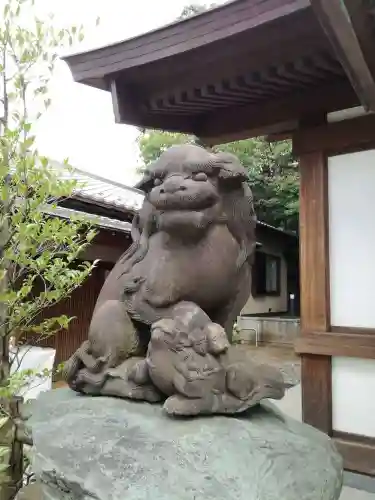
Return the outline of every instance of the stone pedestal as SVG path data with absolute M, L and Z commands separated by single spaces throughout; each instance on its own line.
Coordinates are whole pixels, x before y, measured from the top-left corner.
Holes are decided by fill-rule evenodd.
M 79 396 L 67 389 L 58 389 L 41 395 L 33 405 L 31 423 L 34 439 L 33 468 L 41 482 L 44 498 L 50 500 L 230 500 L 335 500 L 339 498 L 342 484 L 342 461 L 329 438 L 314 429 L 283 416 L 272 405 L 267 403 L 240 416 L 232 417 L 215 416 L 189 419 L 172 419 L 164 415 L 160 406 L 108 398 L 95 398 Z

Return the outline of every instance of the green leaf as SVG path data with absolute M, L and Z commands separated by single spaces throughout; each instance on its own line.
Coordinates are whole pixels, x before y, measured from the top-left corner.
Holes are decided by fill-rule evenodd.
M 10 3 L 6 3 L 4 7 L 3 13 L 3 17 L 6 18 L 10 12 Z
M 8 470 L 10 466 L 10 464 L 4 464 L 0 463 L 0 473 L 2 473 Z
M 4 427 L 9 421 L 9 417 L 4 417 L 0 418 L 0 429 Z M 0 445 L 0 455 L 1 457 L 2 448 Z

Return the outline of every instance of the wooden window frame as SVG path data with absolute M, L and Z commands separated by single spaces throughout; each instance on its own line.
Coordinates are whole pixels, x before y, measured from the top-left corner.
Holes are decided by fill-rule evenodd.
M 255 255 L 253 269 L 252 294 L 254 298 L 267 297 L 279 297 L 281 294 L 281 278 L 282 260 L 282 256 L 278 255 L 259 249 L 255 250 Z M 274 259 L 276 263 L 277 268 L 276 285 L 276 291 L 267 291 L 266 287 L 267 285 L 265 284 L 264 290 L 259 291 L 257 287 L 257 276 L 258 278 L 257 269 L 257 256 L 262 255 L 264 259 L 265 273 L 265 281 L 267 281 L 266 276 L 267 263 L 267 259 Z

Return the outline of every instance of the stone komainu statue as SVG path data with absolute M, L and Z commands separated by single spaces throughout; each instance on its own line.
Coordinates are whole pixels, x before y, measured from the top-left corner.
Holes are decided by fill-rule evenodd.
M 256 220 L 251 191 L 247 183 L 247 173 L 236 157 L 226 153 L 214 154 L 196 145 L 183 145 L 170 148 L 148 168 L 138 187 L 146 193 L 143 206 L 133 220 L 132 231 L 133 244 L 118 261 L 109 275 L 98 297 L 87 339 L 66 364 L 65 371 L 66 380 L 74 390 L 87 394 L 118 396 L 155 402 L 176 394 L 182 401 L 194 399 L 194 393 L 184 394 L 184 387 L 191 387 L 190 380 L 218 376 L 223 383 L 208 384 L 211 399 L 202 405 L 169 404 L 170 413 L 182 414 L 225 411 L 227 407 L 239 411 L 253 403 L 254 399 L 260 399 L 259 382 L 246 372 L 236 373 L 236 367 L 242 366 L 237 357 L 234 366 L 228 355 L 228 344 L 222 341 L 224 331 L 230 341 L 234 323 L 251 292 L 251 267 L 256 242 L 255 235 Z M 220 404 L 212 400 L 212 394 L 225 393 L 225 380 L 242 380 L 246 375 L 252 378 L 250 385 L 245 383 L 239 391 L 232 390 L 231 396 L 243 401 L 237 406 L 222 399 Z M 274 375 L 279 395 L 282 383 L 276 374 L 267 372 L 267 387 L 272 386 L 269 381 Z M 162 358 L 172 370 L 156 370 Z M 243 392 L 244 386 L 251 387 L 251 401 Z M 211 351 L 202 349 L 201 345 L 212 346 Z M 155 355 L 155 349 L 162 353 L 165 358 Z M 164 339 L 163 321 L 167 321 Z M 211 356 L 203 363 L 201 356 Z M 170 340 L 178 337 L 179 341 L 174 344 Z M 180 332 L 175 338 L 171 332 Z M 195 336 L 203 340 L 196 343 Z M 159 360 L 157 364 L 152 364 L 153 359 Z

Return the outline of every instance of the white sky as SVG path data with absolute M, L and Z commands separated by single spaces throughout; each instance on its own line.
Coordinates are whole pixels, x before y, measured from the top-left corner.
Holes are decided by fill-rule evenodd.
M 66 64 L 60 61 L 52 82 L 52 106 L 40 121 L 37 131 L 37 140 L 40 152 L 58 161 L 68 157 L 71 164 L 76 167 L 128 185 L 134 184 L 137 178 L 136 167 L 139 160 L 136 139 L 138 130 L 129 126 L 115 124 L 113 114 L 110 93 L 75 83 Z M 53 11 L 56 21 L 69 24 L 85 24 L 85 40 L 77 50 L 95 47 L 122 40 L 174 21 L 181 12 L 184 6 L 190 3 L 212 3 L 201 0 L 157 0 L 37 0 L 38 6 L 49 12 Z M 95 21 L 99 15 L 101 23 L 96 28 Z

